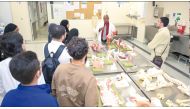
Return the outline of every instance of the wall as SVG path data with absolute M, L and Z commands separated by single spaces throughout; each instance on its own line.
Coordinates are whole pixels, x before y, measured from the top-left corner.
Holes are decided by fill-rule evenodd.
M 38 17 L 38 22 L 40 27 L 43 27 L 44 22 L 47 21 L 47 7 L 46 2 L 38 2 L 38 11 L 37 9 L 39 16 L 38 14 L 39 19 Z
M 19 31 L 23 36 L 24 40 L 32 40 L 33 36 L 32 38 L 32 32 L 30 22 L 28 7 L 28 2 L 10 2 L 11 8 L 11 12 L 13 17 L 12 18 L 13 24 L 14 22 L 17 26 L 18 24 L 19 30 Z
M 109 16 L 112 23 L 117 25 L 118 24 L 124 24 L 131 23 L 132 21 L 131 19 L 126 16 L 129 12 L 129 10 L 130 4 L 125 3 L 121 3 L 120 7 L 117 5 L 120 5 L 116 2 L 102 2 L 102 15 L 106 14 L 106 12 Z M 94 37 L 96 35 L 94 31 L 94 29 L 92 24 L 93 20 L 69 20 L 70 22 L 70 28 L 72 28 L 74 27 L 79 29 L 80 35 L 81 36 L 88 38 L 89 37 Z M 50 4 L 48 1 L 47 3 L 48 19 L 49 23 L 55 23 L 59 24 L 62 19 L 64 19 L 64 17 L 56 16 L 55 19 L 51 19 L 51 9 Z M 54 2 L 54 7 L 56 4 L 56 2 Z M 133 2 L 133 4 L 138 4 L 134 2 Z M 62 4 L 60 3 L 58 4 L 61 4 L 57 6 L 60 6 Z M 99 23 L 102 20 L 98 20 Z M 124 29 L 123 31 L 125 31 Z
M 5 25 L 12 22 L 11 10 L 9 2 L 1 2 L 0 5 L 0 23 L 3 23 L 1 22 L 5 23 Z
M 177 12 L 182 14 L 181 17 L 181 19 L 179 23 L 183 23 L 183 21 L 186 25 L 187 26 L 185 32 L 189 33 L 189 24 L 188 26 L 189 22 L 189 18 L 188 14 L 189 10 L 189 3 L 187 2 L 160 2 L 160 5 L 164 7 L 164 15 L 174 13 L 172 12 Z M 171 7 L 168 7 L 169 6 Z
M 158 1 L 154 2 L 157 3 L 155 4 L 159 6 L 157 7 L 162 7 L 164 8 L 164 12 L 163 16 L 166 16 L 168 14 L 172 15 L 170 14 L 175 13 L 179 13 L 183 14 L 181 16 L 181 21 L 178 23 L 182 23 L 184 22 L 188 25 L 185 26 L 187 26 L 185 32 L 189 33 L 189 18 L 188 14 L 189 10 L 188 12 L 190 5 L 189 7 L 189 3 L 184 1 L 182 2 L 173 2 L 175 1 L 169 2 L 156 2 Z M 157 22 L 157 19 L 153 17 L 153 13 L 154 7 L 153 8 L 152 4 L 148 4 L 147 6 L 146 17 L 145 22 L 146 20 L 145 24 L 148 25 L 152 25 Z M 168 25 L 174 25 L 174 23 L 170 18 L 170 24 Z

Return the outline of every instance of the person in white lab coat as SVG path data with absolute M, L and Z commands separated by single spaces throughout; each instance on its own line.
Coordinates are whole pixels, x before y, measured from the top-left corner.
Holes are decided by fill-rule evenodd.
M 169 45 L 171 36 L 169 31 L 168 27 L 167 27 L 169 23 L 169 19 L 166 17 L 160 17 L 162 18 L 158 19 L 157 25 L 159 28 L 158 32 L 156 34 L 153 39 L 149 44 L 148 42 L 148 46 L 151 51 L 151 56 L 152 60 L 155 56 L 161 56 L 161 57 L 163 61 L 163 63 L 166 59 L 169 53 L 169 49 L 170 47 Z
M 0 62 L 0 104 L 1 102 L 1 98 L 4 97 L 7 92 L 13 89 L 16 89 L 20 82 L 14 79 L 10 72 L 9 65 L 10 62 L 12 58 L 13 57 L 18 54 L 24 51 L 25 48 L 23 42 L 23 38 L 21 34 L 17 32 L 10 32 L 6 34 L 2 37 L 2 39 L 0 45 L 5 57 L 7 57 L 4 60 Z M 39 85 L 44 84 L 45 84 L 45 80 L 44 79 L 43 74 L 42 74 L 39 79 L 38 82 Z M 23 67 L 25 67 L 24 65 Z
M 106 40 L 106 36 L 108 35 L 112 35 L 114 31 L 115 33 L 116 31 L 115 27 L 109 20 L 109 16 L 108 15 L 104 15 L 103 20 L 105 20 L 101 22 L 97 25 L 96 30 L 98 38 L 99 43 L 100 42 L 104 42 L 105 44 Z

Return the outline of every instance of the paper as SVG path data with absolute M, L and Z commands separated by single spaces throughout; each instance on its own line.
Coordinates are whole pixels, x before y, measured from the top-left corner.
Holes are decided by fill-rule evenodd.
M 64 11 L 64 7 L 61 5 L 56 4 L 53 8 L 53 13 L 55 18 L 66 18 L 66 12 Z
M 101 4 L 94 4 L 94 10 L 101 10 L 102 6 L 101 8 Z
M 80 19 L 84 19 L 84 14 L 80 14 Z
M 74 2 L 73 7 L 75 9 L 79 9 L 79 2 Z
M 79 13 L 74 13 L 74 17 L 76 18 L 80 18 L 81 16 L 81 14 Z
M 86 9 L 87 8 L 87 4 L 81 4 L 81 8 Z
M 65 3 L 64 7 L 65 11 L 74 11 L 75 7 L 74 9 L 74 5 L 73 2 L 65 2 Z

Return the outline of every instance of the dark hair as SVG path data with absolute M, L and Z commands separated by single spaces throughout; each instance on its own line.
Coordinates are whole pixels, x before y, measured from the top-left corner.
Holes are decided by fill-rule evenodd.
M 164 26 L 164 27 L 168 26 L 169 22 L 169 19 L 166 17 L 161 17 L 160 19 Z
M 67 47 L 68 49 L 68 53 L 69 53 L 72 58 L 73 56 L 73 59 L 78 60 L 82 59 L 88 52 L 88 44 L 85 39 L 86 38 L 81 38 L 76 37 L 72 38 L 72 40 L 68 43 Z
M 60 37 L 65 34 L 65 28 L 63 26 L 59 25 L 56 25 L 52 27 L 51 32 L 52 38 L 58 39 L 62 38 Z
M 55 23 L 51 23 L 50 25 L 49 23 L 48 32 L 48 42 L 50 43 L 52 39 L 52 28 L 55 28 L 53 27 L 57 25 Z
M 15 30 L 17 27 L 18 26 L 12 23 L 10 23 L 6 25 L 4 30 L 4 34 L 15 31 Z
M 67 26 L 69 23 L 69 21 L 65 19 L 61 21 L 60 24 L 61 25 L 65 27 L 67 34 L 69 31 L 69 30 Z
M 0 46 L 4 55 L 5 58 L 12 57 L 19 53 L 21 53 L 23 50 L 22 46 L 23 42 L 23 38 L 21 34 L 17 32 L 11 32 L 9 33 L 8 33 L 4 35 L 3 36 L 1 40 Z
M 27 84 L 31 83 L 36 73 L 40 68 L 40 62 L 38 60 L 36 53 L 35 53 L 31 51 L 26 51 L 28 52 L 24 52 L 17 55 L 13 57 L 9 64 L 10 71 L 12 75 L 15 79 L 23 84 Z
M 52 29 L 53 27 L 57 25 L 54 23 L 50 23 L 48 29 L 48 31 L 51 35 Z
M 78 29 L 74 28 L 70 30 L 67 37 L 66 38 L 64 43 L 67 45 L 71 40 L 73 37 L 78 37 L 79 33 Z

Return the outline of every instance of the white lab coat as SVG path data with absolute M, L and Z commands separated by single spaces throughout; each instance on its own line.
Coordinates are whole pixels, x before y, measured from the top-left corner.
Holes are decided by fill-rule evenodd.
M 1 101 L 3 97 L 4 97 L 7 92 L 13 89 L 14 89 L 18 88 L 16 87 L 21 83 L 19 82 L 13 78 L 9 69 L 9 64 L 12 58 L 8 58 L 0 62 L 0 103 L 1 105 Z M 43 74 L 43 72 L 38 80 L 38 84 L 40 84 L 38 85 L 45 84 L 45 82 Z
M 101 42 L 101 37 L 102 31 L 98 32 L 100 31 L 98 30 L 104 26 L 104 22 L 102 20 L 96 27 L 96 31 L 98 38 L 98 42 L 102 43 Z M 112 35 L 112 33 L 116 31 L 116 29 L 114 25 L 110 22 L 109 23 L 109 30 L 108 35 Z
M 170 44 L 169 46 L 171 35 L 170 37 L 170 33 L 167 27 L 164 27 L 158 30 L 158 31 L 151 42 L 148 44 L 148 46 L 151 51 L 151 55 L 152 61 L 155 56 L 156 55 L 154 54 L 156 53 L 157 57 L 158 56 L 161 56 L 164 61 L 165 61 L 169 53 Z M 166 48 L 165 52 L 164 53 L 163 52 L 165 48 Z M 154 53 L 154 50 L 155 48 L 155 51 L 156 52 Z M 163 53 L 163 55 L 162 56 L 161 55 L 162 53 Z

